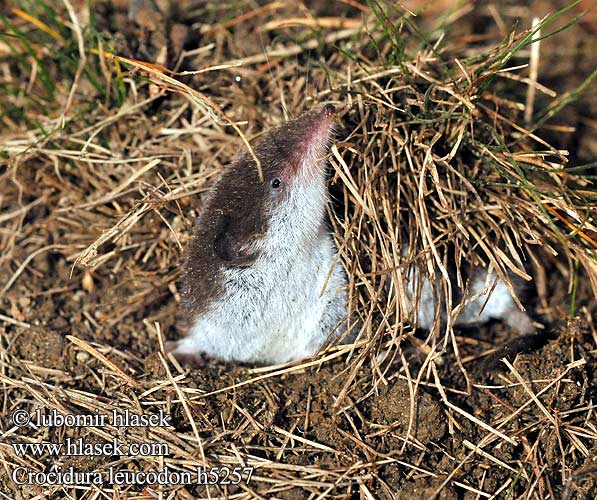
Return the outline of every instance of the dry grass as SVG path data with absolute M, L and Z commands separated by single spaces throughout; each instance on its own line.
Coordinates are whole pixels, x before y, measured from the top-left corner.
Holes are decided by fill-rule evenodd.
M 597 268 L 595 167 L 550 138 L 570 130 L 562 112 L 587 98 L 595 73 L 584 75 L 576 86 L 551 88 L 542 81 L 541 42 L 530 43 L 578 15 L 575 5 L 537 21 L 535 30 L 505 30 L 514 17 L 532 20 L 530 9 L 498 12 L 464 3 L 441 18 L 433 12 L 416 17 L 387 3 L 344 1 L 330 12 L 295 8 L 282 1 L 258 7 L 190 5 L 180 21 L 195 28 L 188 35 L 195 48 L 173 53 L 158 41 L 175 45 L 173 33 L 151 28 L 151 15 L 136 28 L 99 6 L 94 15 L 66 0 L 48 11 L 40 1 L 1 14 L 0 71 L 3 85 L 1 131 L 0 291 L 2 420 L 0 496 L 8 498 L 361 498 L 579 498 L 595 493 L 595 376 Z M 357 344 L 333 348 L 316 358 L 292 365 L 255 368 L 212 365 L 201 371 L 185 369 L 163 355 L 163 339 L 182 333 L 176 321 L 177 279 L 190 228 L 202 197 L 223 167 L 260 130 L 324 101 L 338 105 L 344 130 L 329 153 L 334 204 L 329 214 L 350 280 L 351 305 L 364 330 Z M 487 385 L 473 361 L 492 347 L 482 333 L 467 337 L 438 322 L 427 336 L 411 329 L 412 311 L 404 301 L 405 278 L 413 265 L 437 278 L 438 307 L 453 311 L 452 288 L 467 286 L 463 280 L 445 281 L 448 262 L 491 265 L 504 280 L 532 278 L 537 290 L 536 316 L 553 334 L 561 321 L 575 316 L 537 356 L 521 356 Z M 197 466 L 254 466 L 252 481 L 233 487 L 134 485 L 16 487 L 7 476 L 19 465 L 42 471 L 58 463 L 51 455 L 16 457 L 11 443 L 63 442 L 66 436 L 101 442 L 117 434 L 122 442 L 167 442 L 169 454 L 155 457 L 62 457 L 60 466 L 86 470 L 192 470 Z M 164 409 L 172 425 L 166 428 L 15 428 L 8 417 L 16 410 L 37 408 L 77 414 L 121 412 L 154 413 Z M 490 25 L 482 35 L 469 29 L 481 18 Z M 108 21 L 121 26 L 120 33 L 107 33 Z

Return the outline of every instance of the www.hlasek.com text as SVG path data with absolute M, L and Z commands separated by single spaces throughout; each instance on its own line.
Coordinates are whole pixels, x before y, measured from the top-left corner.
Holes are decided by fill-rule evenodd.
M 11 446 L 16 456 L 26 456 L 30 455 L 38 457 L 47 455 L 54 456 L 140 456 L 148 457 L 155 456 L 166 456 L 170 454 L 170 449 L 167 443 L 163 442 L 145 442 L 124 444 L 114 437 L 111 441 L 105 442 L 87 442 L 82 438 L 66 438 L 63 443 L 12 443 Z

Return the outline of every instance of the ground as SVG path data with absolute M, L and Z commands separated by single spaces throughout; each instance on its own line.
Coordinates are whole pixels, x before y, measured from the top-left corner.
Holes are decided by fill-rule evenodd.
M 589 5 L 545 2 L 491 4 L 438 2 L 410 17 L 424 5 L 414 0 L 398 8 L 379 2 L 312 2 L 307 5 L 185 2 L 173 9 L 127 1 L 97 2 L 90 14 L 84 2 L 30 2 L 0 6 L 1 151 L 0 224 L 0 378 L 2 383 L 0 495 L 6 498 L 113 498 L 448 499 L 588 499 L 597 497 L 595 403 L 597 382 L 595 178 L 594 57 L 589 49 L 596 30 L 594 11 L 573 22 Z M 322 102 L 333 102 L 340 111 L 342 126 L 330 155 L 331 223 L 350 279 L 351 306 L 366 328 L 356 345 L 334 347 L 312 359 L 280 367 L 235 366 L 213 361 L 199 369 L 178 365 L 163 354 L 163 341 L 184 335 L 179 293 L 181 269 L 191 228 L 205 193 L 226 163 L 244 147 L 238 131 L 250 138 L 263 129 Z M 515 334 L 500 322 L 444 334 L 412 331 L 395 301 L 389 300 L 385 283 L 402 264 L 400 224 L 407 228 L 415 265 L 429 256 L 428 229 L 439 255 L 488 262 L 533 276 L 524 301 L 542 333 L 503 361 L 485 354 L 510 342 Z M 49 478 L 18 485 L 11 475 L 19 466 L 31 471 L 189 471 L 217 466 L 221 479 L 227 467 L 254 467 L 250 481 L 209 486 L 139 481 L 126 485 L 49 484 Z M 78 415 L 123 413 L 166 415 L 170 426 L 19 425 L 14 416 L 19 410 L 36 411 Z M 17 453 L 16 443 L 64 443 L 74 437 L 95 445 L 114 439 L 126 447 L 132 443 L 165 443 L 168 452 L 52 456 L 49 451 Z M 544 20 L 541 35 L 567 28 L 541 41 L 538 79 L 525 68 L 502 71 L 530 63 L 530 45 L 521 45 L 534 17 Z M 529 87 L 537 88 L 530 122 L 525 117 Z

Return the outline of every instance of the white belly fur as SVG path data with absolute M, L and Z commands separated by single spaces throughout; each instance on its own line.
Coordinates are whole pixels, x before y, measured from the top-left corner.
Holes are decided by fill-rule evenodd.
M 207 313 L 195 319 L 189 331 L 189 335 L 178 343 L 176 352 L 183 354 L 205 353 L 209 356 L 227 361 L 271 363 L 281 363 L 306 357 L 316 353 L 330 335 L 334 336 L 342 333 L 346 314 L 347 293 L 345 289 L 346 281 L 340 262 L 334 264 L 335 250 L 331 236 L 322 231 L 312 248 L 303 249 L 302 253 L 271 259 L 266 252 L 251 267 L 225 270 L 226 297 L 215 304 Z M 333 264 L 334 268 L 326 287 L 325 282 Z

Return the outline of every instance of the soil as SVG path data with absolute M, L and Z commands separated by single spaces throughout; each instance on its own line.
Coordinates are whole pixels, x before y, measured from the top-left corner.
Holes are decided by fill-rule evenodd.
M 338 406 L 338 396 L 346 389 L 347 377 L 345 361 L 340 360 L 196 399 L 190 409 L 203 440 L 203 453 L 208 454 L 222 443 L 233 444 L 261 461 L 275 461 L 282 448 L 289 446 L 287 437 L 279 432 L 280 428 L 322 447 L 323 451 L 296 443 L 284 457 L 288 466 L 330 470 L 348 470 L 362 465 L 363 483 L 375 498 L 428 498 L 434 493 L 445 499 L 476 498 L 474 493 L 458 486 L 459 482 L 478 484 L 484 491 L 495 491 L 517 474 L 534 474 L 532 457 L 539 457 L 550 478 L 559 477 L 562 446 L 566 446 L 571 432 L 586 416 L 574 410 L 591 404 L 596 396 L 595 352 L 587 333 L 578 322 L 562 329 L 559 335 L 537 351 L 517 356 L 512 367 L 527 384 L 518 384 L 508 369 L 496 370 L 490 378 L 502 381 L 498 385 L 478 370 L 480 363 L 468 363 L 470 377 L 480 384 L 470 395 L 459 389 L 466 386 L 454 360 L 447 356 L 438 373 L 449 402 L 469 413 L 468 419 L 447 410 L 439 392 L 425 383 L 417 387 L 403 377 L 390 377 L 385 384 L 366 394 L 363 389 L 371 385 L 362 380 L 372 377 L 368 366 L 361 367 L 349 396 Z M 81 391 L 107 402 L 120 390 L 110 386 L 118 381 L 105 379 L 105 365 L 67 344 L 64 334 L 47 328 L 13 329 L 8 353 L 20 360 L 19 368 L 10 372 L 26 373 L 28 365 L 48 368 L 38 376 L 47 384 L 60 386 L 60 392 Z M 247 368 L 212 362 L 202 369 L 188 372 L 184 382 L 185 390 L 205 394 L 248 380 Z M 114 363 L 137 375 L 142 374 L 147 388 L 166 378 L 165 371 L 154 350 L 157 343 L 146 340 L 143 349 L 126 348 L 126 361 L 109 348 L 105 355 Z M 63 443 L 66 437 L 84 438 L 86 442 L 102 441 L 92 432 L 79 428 L 53 427 L 42 440 Z M 511 470 L 498 467 L 486 468 L 470 458 L 471 450 L 467 443 L 478 443 L 490 437 L 483 451 L 490 454 L 493 461 L 516 466 Z M 85 471 L 105 469 L 107 457 L 67 457 L 61 465 Z M 182 407 L 173 405 L 169 412 L 170 423 L 181 437 L 194 432 Z M 593 477 L 581 476 L 573 485 L 573 498 L 591 498 L 596 486 Z M 1 491 L 12 498 L 32 498 L 40 489 L 24 489 L 5 479 Z M 508 418 L 507 425 L 497 427 L 517 442 L 511 445 L 472 421 L 472 417 L 494 425 Z M 309 498 L 308 487 L 284 487 L 275 498 Z M 567 465 L 574 471 L 591 465 L 591 458 L 579 456 Z M 156 393 L 154 402 L 176 399 L 171 386 Z M 340 481 L 338 490 L 357 498 L 360 486 L 348 487 Z M 560 374 L 575 361 L 584 360 L 553 385 L 554 373 Z M 202 499 L 208 490 L 198 487 L 187 490 Z M 562 434 L 554 433 L 549 418 L 556 418 Z M 532 403 L 531 394 L 541 394 L 542 408 Z M 135 440 L 125 432 L 119 437 L 124 444 Z M 525 411 L 511 419 L 513 412 L 527 404 Z M 222 488 L 230 494 L 241 491 L 234 487 Z M 257 492 L 263 484 L 257 478 L 253 486 Z M 269 472 L 257 470 L 256 475 L 266 478 Z M 565 485 L 551 483 L 560 493 Z M 374 475 L 368 465 L 377 462 Z M 415 370 L 417 360 L 411 359 L 411 369 Z M 593 444 L 588 457 L 597 451 Z M 412 391 L 416 394 L 411 411 Z M 61 498 L 59 492 L 50 498 Z M 124 390 L 132 395 L 132 387 Z M 88 342 L 98 341 L 90 336 Z

